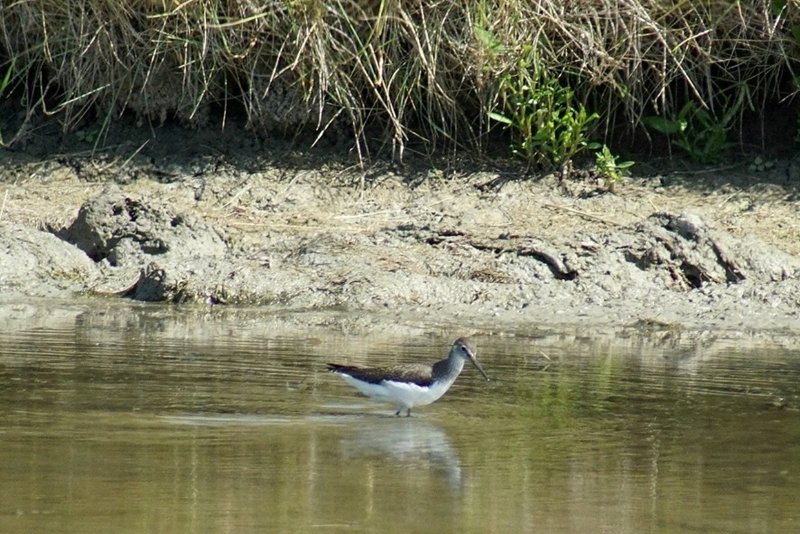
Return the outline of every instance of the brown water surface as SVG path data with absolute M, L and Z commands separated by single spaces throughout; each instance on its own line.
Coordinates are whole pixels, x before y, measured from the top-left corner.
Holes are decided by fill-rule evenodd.
M 766 342 L 760 345 L 734 337 L 686 342 L 676 333 L 635 332 L 618 337 L 535 331 L 473 336 L 480 361 L 493 380 L 488 384 L 469 366 L 444 398 L 406 418 L 393 417 L 393 408 L 366 400 L 323 368 L 326 361 L 365 364 L 432 361 L 444 355 L 458 331 L 442 326 L 414 335 L 369 334 L 369 328 L 349 330 L 333 313 L 324 327 L 281 326 L 263 310 L 219 314 L 155 306 L 85 306 L 60 309 L 36 305 L 3 305 L 4 328 L 0 331 L 0 532 L 247 532 L 251 531 L 560 532 L 786 532 L 800 530 L 800 351 Z

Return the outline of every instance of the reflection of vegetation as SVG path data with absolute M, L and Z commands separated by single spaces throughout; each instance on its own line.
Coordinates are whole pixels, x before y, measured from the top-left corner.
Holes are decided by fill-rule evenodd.
M 548 487 L 541 491 L 551 499 L 556 493 L 566 499 L 575 498 L 576 492 L 597 491 L 605 500 L 667 481 L 676 485 L 675 495 L 667 491 L 652 495 L 650 506 L 667 509 L 671 498 L 679 501 L 685 497 L 680 490 L 689 484 L 695 492 L 718 498 L 719 468 L 752 465 L 752 443 L 761 435 L 775 431 L 781 458 L 778 462 L 800 467 L 800 456 L 794 455 L 800 425 L 793 414 L 787 414 L 785 404 L 777 405 L 760 385 L 768 382 L 779 389 L 789 383 L 797 399 L 796 373 L 785 374 L 786 357 L 771 363 L 741 364 L 736 355 L 722 355 L 732 363 L 699 361 L 696 354 L 676 354 L 678 347 L 667 357 L 643 356 L 602 349 L 590 357 L 565 358 L 542 371 L 527 363 L 515 371 L 502 403 L 494 404 L 489 398 L 480 425 L 488 425 L 481 443 L 492 452 L 483 452 L 480 460 L 495 466 L 482 482 L 489 485 L 500 484 L 535 491 L 528 485 L 532 479 Z M 768 474 L 775 467 L 774 448 L 756 460 L 757 468 L 743 470 L 766 486 L 786 488 L 794 481 L 776 480 Z M 719 442 L 734 445 L 731 450 L 707 446 Z M 781 377 L 782 386 L 770 380 L 764 381 L 765 376 Z M 764 410 L 773 410 L 775 421 L 763 417 Z M 731 371 L 719 377 L 720 366 Z M 780 506 L 790 506 L 788 497 Z
M 516 400 L 515 415 L 527 419 L 545 419 L 548 426 L 555 428 L 574 426 L 584 418 L 606 410 L 606 400 L 618 385 L 619 376 L 624 371 L 622 358 L 612 353 L 597 358 L 593 367 L 585 372 L 578 372 L 573 368 L 564 367 L 563 364 L 548 364 L 545 370 L 536 371 L 527 366 L 519 369 L 516 381 L 504 384 L 504 395 Z M 489 410 L 495 407 L 490 400 L 486 403 Z
M 164 525 L 177 532 L 202 523 L 207 530 L 315 531 L 322 525 L 354 525 L 364 531 L 449 531 L 482 532 L 549 531 L 682 531 L 689 524 L 707 530 L 751 523 L 776 532 L 792 531 L 796 519 L 800 432 L 797 405 L 770 408 L 765 394 L 775 390 L 796 403 L 800 389 L 800 359 L 796 351 L 782 347 L 736 349 L 703 333 L 695 348 L 678 332 L 653 334 L 661 348 L 657 353 L 633 336 L 615 341 L 619 346 L 581 346 L 572 338 L 550 353 L 561 358 L 533 360 L 531 343 L 490 338 L 495 347 L 493 381 L 488 386 L 475 375 L 462 377 L 444 399 L 411 419 L 386 417 L 380 408 L 361 413 L 358 398 L 338 399 L 329 376 L 317 370 L 341 335 L 316 346 L 292 322 L 266 338 L 258 328 L 241 329 L 242 313 L 203 315 L 205 329 L 198 331 L 195 319 L 172 311 L 104 308 L 54 330 L 52 312 L 13 320 L 36 322 L 10 331 L 0 350 L 4 370 L 25 379 L 6 381 L 0 395 L 6 409 L 3 474 L 13 474 L 16 491 L 5 493 L 3 504 L 13 510 L 29 510 L 43 502 L 60 503 L 68 494 L 70 509 L 98 512 L 93 496 L 101 495 L 109 531 L 122 524 Z M 85 513 L 28 514 L 21 518 L 31 531 L 80 530 L 86 521 Z M 465 485 L 453 488 L 441 466 L 452 459 Z M 396 447 L 406 431 L 419 447 Z M 355 410 L 344 415 L 340 403 L 352 401 Z M 354 438 L 362 442 L 364 449 L 354 454 Z

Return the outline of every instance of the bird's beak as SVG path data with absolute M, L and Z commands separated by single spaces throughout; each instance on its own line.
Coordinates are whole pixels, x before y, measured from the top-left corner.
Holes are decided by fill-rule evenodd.
M 482 368 L 473 354 L 469 355 L 471 363 L 475 366 L 485 379 L 487 381 L 491 380 L 490 379 Z

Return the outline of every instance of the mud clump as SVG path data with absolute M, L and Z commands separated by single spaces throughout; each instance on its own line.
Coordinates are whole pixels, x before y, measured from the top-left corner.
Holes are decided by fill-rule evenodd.
M 77 247 L 96 263 L 106 278 L 105 292 L 122 294 L 137 300 L 182 302 L 188 300 L 205 300 L 202 295 L 184 295 L 185 281 L 216 258 L 225 258 L 228 248 L 220 232 L 209 224 L 189 214 L 180 212 L 157 198 L 124 194 L 117 186 L 112 186 L 84 204 L 73 222 L 58 233 L 61 238 Z
M 4 295 L 17 292 L 30 296 L 45 297 L 56 296 L 65 291 L 71 293 L 81 293 L 97 281 L 99 274 L 94 263 L 79 250 L 49 233 L 10 222 L 0 222 L 0 291 Z
M 227 247 L 220 234 L 208 224 L 189 215 L 177 212 L 167 205 L 152 198 L 145 199 L 126 195 L 117 187 L 112 187 L 82 206 L 75 221 L 61 233 L 60 237 L 77 246 L 96 262 L 104 261 L 114 268 L 140 264 L 150 258 L 159 257 L 175 260 L 196 257 L 220 257 L 225 255 Z
M 800 268 L 800 260 L 755 240 L 745 243 L 723 231 L 712 228 L 696 214 L 686 213 L 680 214 L 656 213 L 609 239 L 608 245 L 623 252 L 625 259 L 645 271 L 660 271 L 666 287 L 683 291 L 701 288 L 710 284 L 736 284 L 747 279 L 759 283 L 784 280 L 795 276 Z

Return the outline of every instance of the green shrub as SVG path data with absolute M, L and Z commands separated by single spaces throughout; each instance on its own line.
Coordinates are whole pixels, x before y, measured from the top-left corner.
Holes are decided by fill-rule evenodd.
M 608 180 L 612 183 L 619 183 L 627 173 L 629 168 L 636 164 L 632 161 L 617 162 L 618 156 L 614 155 L 606 145 L 603 145 L 601 149 L 596 152 L 595 157 L 595 162 L 597 170 L 600 176 Z
M 529 162 L 550 164 L 560 166 L 567 163 L 581 151 L 591 147 L 588 137 L 590 127 L 600 116 L 595 113 L 589 113 L 584 105 L 576 100 L 573 90 L 560 84 L 557 78 L 549 73 L 539 59 L 536 49 L 528 44 L 523 50 L 513 71 L 501 77 L 498 82 L 496 90 L 499 111 L 489 111 L 489 118 L 505 125 L 512 130 L 512 152 Z
M 658 116 L 649 116 L 643 117 L 642 121 L 645 126 L 661 134 L 668 136 L 674 146 L 681 149 L 692 159 L 701 163 L 710 163 L 718 160 L 731 145 L 728 139 L 728 132 L 734 117 L 738 111 L 738 105 L 728 108 L 722 118 L 718 118 L 714 113 L 696 104 L 694 100 L 688 100 L 676 115 L 668 117 Z

